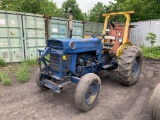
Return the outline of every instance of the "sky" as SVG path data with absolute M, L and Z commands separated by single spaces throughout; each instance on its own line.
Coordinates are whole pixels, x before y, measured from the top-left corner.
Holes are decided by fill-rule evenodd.
M 88 12 L 88 10 L 92 9 L 97 2 L 101 2 L 106 5 L 110 4 L 109 3 L 109 1 L 115 1 L 113 0 L 76 0 L 79 6 L 79 7 L 82 11 L 83 12 Z M 49 0 L 52 1 L 55 3 L 56 3 L 56 5 L 60 8 L 62 4 L 65 0 Z

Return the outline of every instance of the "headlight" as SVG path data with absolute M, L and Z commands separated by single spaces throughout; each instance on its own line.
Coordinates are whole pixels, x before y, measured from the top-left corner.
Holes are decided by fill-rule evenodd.
M 118 40 L 119 42 L 123 42 L 123 38 L 119 38 Z
M 69 44 L 70 49 L 75 49 L 76 45 L 72 40 Z

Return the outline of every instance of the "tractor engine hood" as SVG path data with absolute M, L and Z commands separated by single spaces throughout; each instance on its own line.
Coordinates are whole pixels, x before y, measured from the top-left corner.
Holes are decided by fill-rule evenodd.
M 102 50 L 102 44 L 100 40 L 101 39 L 95 38 L 89 38 L 85 39 L 81 38 L 77 39 L 78 38 L 73 38 L 71 39 L 52 39 L 48 40 L 47 46 L 51 48 L 56 50 L 60 50 L 63 51 L 64 54 L 74 53 L 78 53 L 92 51 L 96 51 L 96 54 L 101 54 Z

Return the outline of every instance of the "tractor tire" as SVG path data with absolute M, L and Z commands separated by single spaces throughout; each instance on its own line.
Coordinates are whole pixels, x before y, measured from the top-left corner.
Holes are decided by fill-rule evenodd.
M 41 82 L 43 78 L 42 79 L 42 74 L 41 74 L 39 69 L 38 68 L 35 79 L 36 84 L 40 89 L 46 91 L 50 89 L 42 85 L 41 85 L 40 81 Z
M 122 54 L 119 59 L 118 64 L 118 69 L 117 67 L 118 75 L 118 79 L 122 84 L 129 85 L 127 86 L 133 85 L 137 82 L 142 68 L 143 60 L 142 55 L 142 51 L 139 47 L 135 46 L 130 46 L 126 48 L 122 53 Z
M 150 109 L 151 115 L 153 119 L 154 120 L 160 120 L 160 82 L 155 89 L 151 96 L 150 105 Z
M 78 108 L 83 111 L 88 111 L 96 105 L 100 90 L 101 86 L 101 82 L 100 78 L 95 74 L 93 73 L 89 73 L 85 75 L 84 75 L 80 80 L 77 86 L 75 94 L 75 102 Z

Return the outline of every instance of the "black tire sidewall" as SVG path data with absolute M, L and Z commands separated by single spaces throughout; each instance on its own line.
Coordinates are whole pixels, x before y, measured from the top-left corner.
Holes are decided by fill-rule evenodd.
M 139 47 L 135 46 L 129 46 L 129 47 L 125 49 L 122 53 L 122 54 L 119 59 L 118 66 L 118 78 L 119 76 L 118 80 L 123 84 L 128 85 L 130 85 L 128 86 L 133 85 L 138 81 L 140 73 L 142 68 L 143 60 L 142 55 L 142 51 Z M 133 67 L 133 64 L 134 60 L 138 57 L 139 66 L 138 67 L 138 73 L 136 77 L 134 77 L 132 72 L 133 70 L 132 71 Z M 131 69 L 128 69 L 129 68 Z

